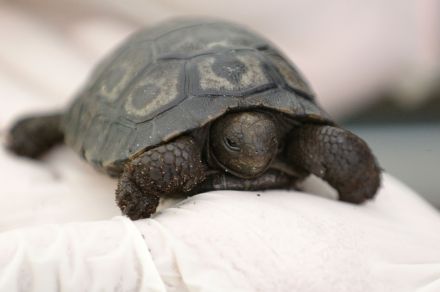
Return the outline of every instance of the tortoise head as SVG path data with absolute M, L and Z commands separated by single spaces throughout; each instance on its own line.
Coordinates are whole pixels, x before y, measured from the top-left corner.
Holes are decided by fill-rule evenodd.
M 261 174 L 266 171 L 270 164 L 278 153 L 279 138 L 275 121 L 270 114 L 256 111 L 254 112 L 239 112 L 229 113 L 221 117 L 215 121 L 211 128 L 210 135 L 210 154 L 220 167 L 236 176 L 243 178 L 252 178 Z

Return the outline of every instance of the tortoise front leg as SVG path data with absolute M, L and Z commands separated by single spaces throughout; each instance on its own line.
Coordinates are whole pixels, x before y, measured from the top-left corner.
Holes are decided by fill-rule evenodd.
M 191 137 L 185 136 L 168 143 L 149 150 L 127 163 L 120 178 L 116 192 L 116 201 L 123 213 L 133 220 L 148 217 L 155 212 L 159 202 L 159 197 L 166 196 L 184 195 L 189 193 L 193 188 L 205 179 L 206 170 L 205 166 L 201 161 L 200 148 Z
M 305 125 L 294 130 L 289 138 L 287 153 L 289 160 L 296 166 L 316 175 L 326 181 L 338 191 L 340 200 L 355 203 L 360 203 L 368 199 L 373 198 L 380 184 L 380 169 L 371 151 L 366 143 L 357 136 L 346 130 L 330 126 L 316 125 Z

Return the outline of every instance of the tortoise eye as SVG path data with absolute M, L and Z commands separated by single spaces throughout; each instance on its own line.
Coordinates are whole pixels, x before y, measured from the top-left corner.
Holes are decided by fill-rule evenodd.
M 240 149 L 240 148 L 237 142 L 227 137 L 225 139 L 225 143 L 228 148 L 234 151 L 239 151 Z

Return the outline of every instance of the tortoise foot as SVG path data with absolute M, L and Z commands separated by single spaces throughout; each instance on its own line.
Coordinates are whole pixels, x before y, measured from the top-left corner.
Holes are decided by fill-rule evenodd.
M 118 186 L 116 192 L 116 202 L 123 214 L 134 220 L 150 217 L 155 212 L 157 207 L 159 203 L 159 197 L 153 194 L 144 192 L 125 174 L 123 174 L 119 181 Z

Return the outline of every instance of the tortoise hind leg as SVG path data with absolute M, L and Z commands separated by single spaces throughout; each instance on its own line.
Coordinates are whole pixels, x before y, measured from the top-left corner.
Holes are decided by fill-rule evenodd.
M 62 114 L 60 113 L 42 116 L 35 116 L 23 118 L 17 121 L 12 127 L 9 133 L 7 141 L 7 148 L 11 151 L 18 155 L 36 159 L 46 152 L 55 145 L 63 142 L 64 135 L 61 129 L 61 124 Z
M 348 131 L 337 127 L 318 125 L 305 125 L 294 130 L 290 136 L 287 148 L 287 154 L 290 161 L 294 165 L 314 174 L 327 182 L 338 191 L 340 200 L 355 203 L 361 203 L 366 200 L 373 198 L 380 184 L 380 169 L 371 151 L 366 143 L 360 138 Z

